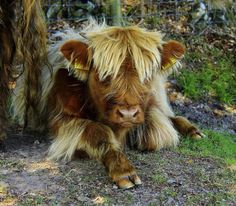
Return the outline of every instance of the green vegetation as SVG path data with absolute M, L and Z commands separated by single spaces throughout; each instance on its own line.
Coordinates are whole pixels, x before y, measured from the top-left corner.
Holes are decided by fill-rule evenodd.
M 199 51 L 190 52 L 186 57 L 187 65 L 193 68 L 192 70 L 184 68 L 182 69 L 180 74 L 176 77 L 183 90 L 184 94 L 189 97 L 195 100 L 205 98 L 209 96 L 223 103 L 230 104 L 236 104 L 236 73 L 235 66 L 233 62 L 233 57 L 228 56 L 218 49 L 215 48 L 203 54 Z
M 50 204 L 48 204 L 49 202 L 49 200 L 47 199 L 48 198 L 41 195 L 30 195 L 30 196 L 23 200 L 23 199 L 19 201 L 17 205 L 22 206 L 32 206 L 47 205 L 51 205 L 52 206 L 57 205 L 56 202 L 50 201 Z
M 166 183 L 167 179 L 162 173 L 158 173 L 153 176 L 153 180 L 159 184 L 163 184 Z
M 17 168 L 19 170 L 23 169 L 25 165 L 24 164 L 22 161 L 13 160 L 3 159 L 1 157 L 0 162 L 0 168 Z
M 209 156 L 210 157 L 217 157 L 221 159 L 227 164 L 232 164 L 236 163 L 236 136 L 234 135 L 230 135 L 225 133 L 221 133 L 212 131 L 204 131 L 207 136 L 207 137 L 198 141 L 195 141 L 188 138 L 183 139 L 177 149 L 177 151 L 183 154 L 192 155 L 192 156 L 205 157 Z
M 197 202 L 197 205 L 201 205 L 218 206 L 227 206 L 230 204 L 227 204 L 227 200 L 232 200 L 233 202 L 233 195 L 231 195 L 227 193 L 221 192 L 216 193 L 218 194 L 211 192 L 210 191 L 207 195 L 207 196 L 204 194 L 197 194 L 193 196 L 187 198 L 185 205 L 195 205 Z

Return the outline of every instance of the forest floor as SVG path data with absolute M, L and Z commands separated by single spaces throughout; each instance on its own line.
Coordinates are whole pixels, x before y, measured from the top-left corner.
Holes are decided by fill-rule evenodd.
M 236 205 L 236 155 L 231 157 L 231 164 L 227 164 L 223 158 L 216 155 L 208 154 L 201 155 L 202 147 L 192 146 L 196 143 L 185 139 L 182 139 L 179 147 L 159 151 L 150 153 L 145 153 L 127 149 L 126 152 L 128 157 L 135 167 L 143 183 L 141 186 L 128 190 L 121 190 L 109 179 L 102 165 L 94 160 L 88 159 L 76 159 L 71 162 L 66 164 L 61 162 L 56 163 L 46 160 L 47 151 L 50 141 L 38 139 L 37 135 L 29 134 L 21 135 L 20 129 L 15 128 L 10 131 L 8 141 L 7 139 L 8 148 L 7 152 L 0 153 L 0 206 L 21 205 L 29 206 L 38 205 L 93 205 L 97 204 L 110 205 L 193 205 Z M 197 124 L 203 129 L 220 130 L 220 133 L 225 131 L 231 133 L 231 144 L 236 144 L 236 133 L 235 128 L 236 116 L 235 111 L 231 109 L 230 112 L 226 109 L 215 104 L 211 105 L 204 103 L 195 103 L 184 98 L 182 94 L 170 89 L 172 104 L 176 113 L 184 115 Z M 213 146 L 220 150 L 222 149 L 220 143 L 214 144 L 214 132 L 212 137 L 205 142 L 213 141 Z

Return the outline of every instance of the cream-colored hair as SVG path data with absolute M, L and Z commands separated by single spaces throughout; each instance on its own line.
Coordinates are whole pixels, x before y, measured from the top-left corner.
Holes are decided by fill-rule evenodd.
M 130 57 L 136 69 L 142 83 L 146 79 L 151 79 L 152 75 L 160 68 L 160 50 L 162 43 L 162 35 L 158 32 L 150 32 L 140 28 L 136 26 L 124 27 L 106 27 L 104 24 L 100 27 L 96 26 L 92 31 L 88 31 L 86 36 L 88 37 L 89 41 L 89 46 L 93 51 L 93 62 L 98 71 L 101 81 L 109 75 L 110 75 L 114 78 L 116 77 L 120 69 L 122 64 L 127 57 Z
M 144 124 L 136 128 L 130 132 L 129 136 L 131 144 L 131 146 L 136 145 L 138 149 L 144 150 L 147 149 L 159 150 L 159 149 L 173 146 L 177 146 L 179 139 L 178 133 L 174 128 L 171 121 L 169 119 L 162 111 L 157 108 L 152 108 L 147 114 L 146 119 Z
M 48 155 L 48 159 L 53 160 L 62 160 L 67 162 L 71 160 L 76 150 L 81 150 L 86 151 L 89 156 L 100 160 L 104 154 L 110 150 L 119 151 L 121 146 L 119 142 L 116 140 L 112 131 L 109 127 L 103 125 L 103 128 L 106 132 L 108 136 L 107 140 L 108 144 L 101 146 L 92 147 L 90 142 L 87 142 L 85 136 L 84 132 L 86 128 L 91 121 L 90 120 L 80 119 L 74 118 L 69 121 L 65 121 L 61 124 L 57 134 L 52 143 L 49 149 Z

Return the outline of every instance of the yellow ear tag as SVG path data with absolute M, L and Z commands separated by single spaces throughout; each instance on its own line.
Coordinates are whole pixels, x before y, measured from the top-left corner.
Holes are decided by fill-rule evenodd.
M 170 69 L 177 61 L 177 59 L 172 57 L 171 59 L 170 57 L 170 62 L 164 66 L 162 66 L 162 69 L 165 70 Z
M 79 70 L 83 70 L 83 68 L 81 64 L 77 62 L 74 64 L 74 68 Z
M 77 59 L 75 61 L 74 68 L 78 70 L 81 70 L 88 71 L 88 68 L 83 66 L 82 63 L 81 65 Z

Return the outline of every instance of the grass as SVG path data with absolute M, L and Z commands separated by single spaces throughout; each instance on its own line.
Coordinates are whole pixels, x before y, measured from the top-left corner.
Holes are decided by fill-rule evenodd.
M 184 205 L 229 205 L 228 202 L 235 202 L 235 191 L 231 187 L 235 187 L 236 179 L 236 172 L 228 168 L 229 165 L 234 165 L 236 162 L 236 136 L 225 133 L 221 133 L 210 130 L 203 131 L 207 136 L 207 137 L 198 141 L 187 138 L 182 139 L 180 145 L 173 151 L 177 152 L 186 158 L 190 158 L 189 163 L 192 158 L 196 161 L 188 166 L 180 167 L 182 171 L 181 173 L 190 174 L 190 179 L 194 177 L 194 188 L 191 184 L 191 180 L 185 177 L 183 180 L 183 185 L 174 187 L 171 185 L 167 184 L 169 178 L 177 179 L 181 175 L 177 174 L 169 173 L 168 176 L 162 174 L 160 171 L 153 176 L 152 179 L 159 184 L 162 188 L 159 198 L 160 202 L 166 203 L 167 199 L 166 197 L 170 197 L 175 200 L 184 191 L 185 197 Z M 216 163 L 223 166 L 216 169 L 218 166 L 213 167 L 212 171 L 207 167 L 202 167 L 197 164 L 207 157 Z M 185 160 L 181 160 L 178 156 L 174 161 L 179 161 L 179 166 L 183 162 L 188 162 Z M 186 189 L 186 185 L 194 192 L 193 194 L 189 193 Z M 164 170 L 168 173 L 167 166 Z M 158 205 L 157 203 L 152 205 Z M 209 165 L 213 163 L 209 163 Z
M 163 184 L 167 182 L 167 178 L 162 174 L 160 173 L 158 173 L 153 176 L 153 181 L 157 182 L 159 184 Z
M 4 159 L 0 159 L 0 168 L 17 168 L 18 170 L 22 170 L 24 167 L 24 163 L 21 161 L 14 160 Z
M 202 139 L 199 141 L 195 141 L 188 138 L 182 139 L 181 143 L 177 149 L 178 152 L 190 155 L 201 157 L 206 157 L 208 156 L 213 157 L 217 157 L 223 160 L 226 164 L 230 165 L 236 163 L 236 136 L 225 133 L 221 133 L 213 131 L 207 130 L 203 132 L 208 136 L 206 138 Z
M 192 52 L 186 55 L 186 59 L 187 65 L 192 65 L 193 69 L 191 70 L 184 68 L 181 70 L 181 74 L 176 77 L 178 82 L 182 86 L 183 92 L 186 96 L 195 100 L 199 99 L 203 99 L 209 96 L 223 103 L 230 104 L 236 104 L 236 79 L 235 66 L 233 62 L 233 57 L 228 56 L 224 54 L 221 50 L 215 48 L 207 52 L 204 56 L 198 51 Z
M 194 196 L 189 197 L 186 202 L 185 205 L 192 205 L 198 203 L 198 205 L 202 205 L 217 206 L 226 206 L 228 205 L 226 199 L 233 199 L 233 196 L 231 196 L 225 193 L 220 192 L 216 193 L 218 194 L 210 192 L 206 195 L 207 194 L 197 194 Z
M 48 200 L 47 197 L 42 196 L 44 195 L 30 195 L 30 196 L 24 199 L 20 200 L 18 200 L 18 204 L 16 205 L 23 206 L 35 206 L 44 205 L 48 205 L 52 206 L 57 205 L 56 202 Z

